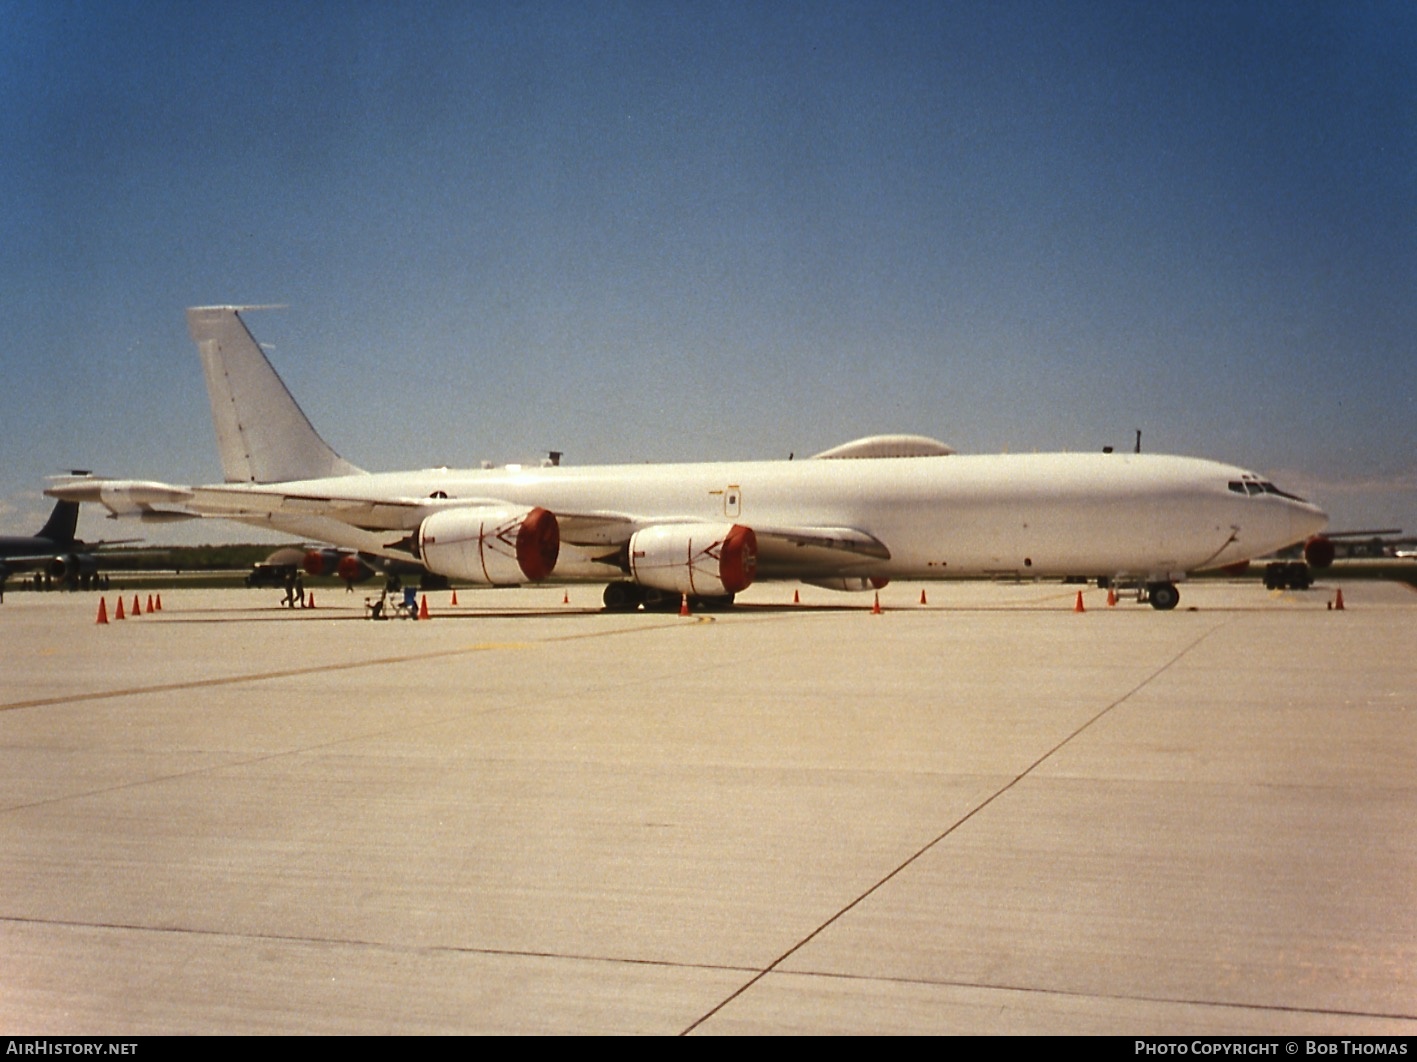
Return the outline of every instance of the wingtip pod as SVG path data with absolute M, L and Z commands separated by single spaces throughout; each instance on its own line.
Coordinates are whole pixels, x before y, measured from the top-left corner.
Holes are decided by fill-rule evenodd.
M 187 309 L 188 331 L 196 344 L 202 360 L 225 481 L 265 483 L 359 474 L 362 470 L 341 458 L 317 433 L 240 317 L 242 311 L 270 307 L 206 306 Z

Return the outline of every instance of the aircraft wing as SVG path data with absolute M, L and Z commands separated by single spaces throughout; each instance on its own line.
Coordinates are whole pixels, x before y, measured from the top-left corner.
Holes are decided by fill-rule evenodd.
M 826 575 L 842 575 L 890 558 L 890 551 L 880 540 L 861 530 L 850 528 L 814 528 L 754 527 L 758 549 L 758 571 L 762 576 L 770 578 L 820 578 Z
M 36 570 L 46 568 L 56 557 L 72 551 L 67 551 L 61 548 L 57 548 L 46 553 L 39 553 L 23 555 L 9 555 L 0 557 L 0 571 L 10 572 Z
M 297 493 L 245 484 L 190 488 L 191 505 L 207 515 L 302 515 L 327 517 L 364 530 L 413 531 L 431 514 L 450 509 L 481 507 L 517 508 L 518 504 L 498 497 L 462 497 L 452 498 L 406 497 L 365 498 L 318 493 Z M 760 555 L 766 550 L 775 561 L 803 560 L 811 556 L 851 557 L 858 562 L 890 559 L 889 549 L 872 535 L 854 528 L 761 526 L 748 522 L 758 538 Z M 554 509 L 562 541 L 579 546 L 621 545 L 638 530 L 651 526 L 695 522 L 702 518 L 684 515 L 630 513 L 607 510 L 569 512 Z
M 475 506 L 506 505 L 505 500 L 492 498 L 451 498 L 408 497 L 370 498 L 308 492 L 292 492 L 270 487 L 250 487 L 246 485 L 193 487 L 191 506 L 205 515 L 232 519 L 278 516 L 314 516 L 326 518 L 363 530 L 394 531 L 413 531 L 429 515 L 440 510 Z
M 859 529 L 840 527 L 801 527 L 761 526 L 745 520 L 753 529 L 757 543 L 758 572 L 767 577 L 819 577 L 844 574 L 872 562 L 890 560 L 890 551 L 879 539 Z M 562 540 L 581 547 L 624 545 L 637 530 L 669 524 L 700 522 L 692 517 L 635 515 L 609 512 L 583 513 L 557 513 Z
M 103 503 L 114 515 L 135 516 L 148 520 L 208 517 L 242 520 L 287 516 L 324 518 L 367 532 L 415 532 L 426 518 L 440 511 L 474 507 L 516 508 L 518 504 L 496 497 L 371 497 L 309 490 L 313 482 L 300 483 L 303 490 L 293 491 L 278 485 L 236 484 L 182 487 L 148 481 L 119 481 L 88 477 L 48 489 L 51 496 Z M 759 570 L 768 577 L 818 576 L 848 573 L 857 568 L 890 559 L 890 551 L 879 539 L 857 528 L 759 525 L 746 521 L 757 537 Z M 585 548 L 624 546 L 636 531 L 653 526 L 696 522 L 701 518 L 685 515 L 632 513 L 607 510 L 572 512 L 554 511 L 562 542 Z

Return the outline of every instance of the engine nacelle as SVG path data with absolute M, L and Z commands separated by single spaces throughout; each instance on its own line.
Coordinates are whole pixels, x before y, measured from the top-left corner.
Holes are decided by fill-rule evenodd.
M 303 557 L 302 565 L 306 573 L 313 576 L 333 576 L 350 583 L 363 581 L 374 574 L 374 569 L 355 553 L 334 549 L 308 550 Z
M 98 572 L 98 564 L 96 558 L 86 554 L 61 554 L 53 557 L 44 566 L 44 570 L 51 578 L 59 580 L 69 580 L 82 576 L 90 576 Z
M 813 579 L 803 580 L 804 583 L 833 591 L 860 592 L 883 589 L 890 582 L 888 577 L 876 576 L 874 577 L 841 577 L 817 580 Z
M 1334 561 L 1336 553 L 1333 541 L 1325 536 L 1320 535 L 1312 538 L 1307 541 L 1304 548 L 1305 559 L 1311 567 L 1321 569 L 1330 567 Z
M 635 533 L 629 543 L 630 574 L 638 584 L 662 590 L 702 597 L 716 597 L 734 594 L 748 587 L 756 575 L 757 559 L 756 536 L 750 528 L 735 524 L 678 524 L 650 527 Z
M 423 521 L 418 532 L 418 555 L 430 572 L 489 585 L 513 585 L 544 580 L 552 573 L 559 555 L 559 526 L 553 513 L 542 508 L 487 507 L 454 508 L 433 514 Z

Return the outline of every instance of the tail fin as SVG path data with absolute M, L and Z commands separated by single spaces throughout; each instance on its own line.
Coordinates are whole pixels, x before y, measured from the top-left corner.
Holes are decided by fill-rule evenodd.
M 65 545 L 74 542 L 77 529 L 79 506 L 78 502 L 59 500 L 47 521 L 36 537 Z
M 355 474 L 363 471 L 340 457 L 317 433 L 239 316 L 240 307 L 195 307 L 186 310 L 189 330 L 202 359 L 225 481 L 267 483 Z

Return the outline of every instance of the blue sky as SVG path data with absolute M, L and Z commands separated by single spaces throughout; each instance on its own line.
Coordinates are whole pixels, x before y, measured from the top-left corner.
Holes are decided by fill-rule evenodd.
M 371 470 L 531 459 L 554 447 L 574 464 L 804 455 L 861 435 L 901 430 L 937 436 L 965 452 L 1124 448 L 1141 427 L 1146 449 L 1217 458 L 1260 470 L 1329 507 L 1336 527 L 1417 526 L 1417 4 L 1395 3 L 828 3 L 133 3 L 0 0 L 0 358 L 5 384 L 0 533 L 32 532 L 45 514 L 44 476 L 72 467 L 186 483 L 220 479 L 198 359 L 182 311 L 199 303 L 286 303 L 249 320 L 311 419 L 343 455 Z M 149 532 L 150 541 L 252 541 L 251 529 L 212 523 Z M 132 534 L 91 514 L 81 527 L 91 537 Z

